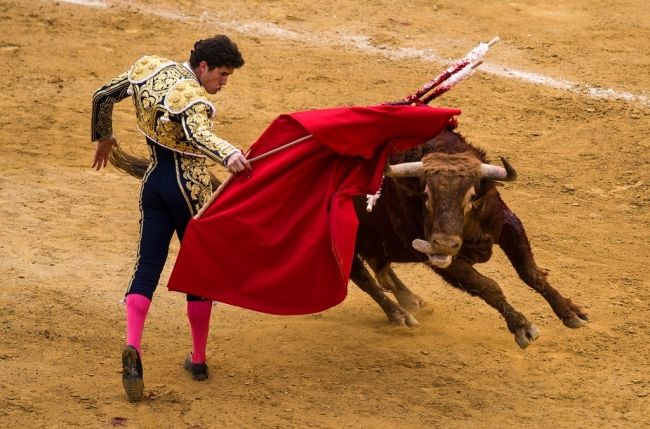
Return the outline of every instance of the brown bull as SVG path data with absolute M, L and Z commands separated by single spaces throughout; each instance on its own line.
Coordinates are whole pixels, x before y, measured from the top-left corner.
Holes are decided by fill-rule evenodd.
M 562 295 L 547 282 L 547 272 L 536 265 L 531 248 L 522 223 L 503 201 L 497 189 L 498 182 L 513 180 L 517 173 L 503 158 L 504 167 L 487 164 L 485 152 L 472 146 L 459 134 L 447 129 L 434 139 L 419 147 L 394 157 L 382 187 L 381 195 L 371 212 L 367 212 L 365 202 L 359 199 L 355 203 L 360 222 L 357 239 L 356 256 L 352 269 L 351 279 L 380 305 L 391 322 L 414 327 L 419 322 L 409 313 L 423 305 L 423 301 L 403 284 L 391 269 L 390 262 L 423 262 L 432 268 L 450 284 L 482 299 L 501 313 L 520 348 L 525 348 L 539 336 L 539 330 L 508 303 L 499 285 L 493 280 L 480 274 L 472 265 L 490 260 L 494 243 L 500 246 L 523 281 L 543 296 L 566 326 L 578 329 L 588 318 L 587 313 Z M 399 306 L 385 294 L 384 290 L 392 291 L 398 300 Z M 378 285 L 364 265 L 364 260 L 374 272 Z

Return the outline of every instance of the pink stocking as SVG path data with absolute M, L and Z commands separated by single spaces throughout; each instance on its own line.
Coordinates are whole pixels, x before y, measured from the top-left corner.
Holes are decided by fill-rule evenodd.
M 126 313 L 127 331 L 126 344 L 134 347 L 141 354 L 141 341 L 146 317 L 151 303 L 150 299 L 142 295 L 136 294 L 130 294 L 126 296 Z
M 206 352 L 211 312 L 212 308 L 212 301 L 187 301 L 187 313 L 191 329 L 193 344 L 192 363 L 197 364 L 206 362 Z

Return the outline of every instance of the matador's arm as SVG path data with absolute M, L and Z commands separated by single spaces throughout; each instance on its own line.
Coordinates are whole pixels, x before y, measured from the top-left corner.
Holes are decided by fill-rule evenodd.
M 124 72 L 102 86 L 94 93 L 92 103 L 91 136 L 91 140 L 96 141 L 110 137 L 112 134 L 112 113 L 114 104 L 129 96 L 128 91 L 130 83 L 128 79 L 128 72 Z
M 196 146 L 210 158 L 226 166 L 230 156 L 241 151 L 225 140 L 218 137 L 212 130 L 212 122 L 210 118 L 210 107 L 202 103 L 197 103 L 185 110 L 182 114 L 182 118 L 183 128 L 188 140 L 192 141 Z

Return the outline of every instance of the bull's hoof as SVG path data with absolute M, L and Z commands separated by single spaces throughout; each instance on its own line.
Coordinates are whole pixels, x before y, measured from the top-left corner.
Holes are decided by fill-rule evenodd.
M 398 292 L 395 294 L 398 302 L 400 306 L 404 309 L 409 312 L 416 312 L 422 309 L 426 306 L 426 301 L 419 296 L 409 291 L 407 292 Z
M 579 306 L 573 303 L 569 300 L 569 302 L 571 310 L 575 313 L 576 317 L 584 321 L 588 321 L 589 317 L 588 313 Z
M 588 313 L 579 306 L 571 302 L 571 300 L 568 300 L 569 312 L 565 313 L 566 317 L 562 318 L 563 324 L 567 327 L 575 329 L 585 326 L 587 321 L 590 319 Z
M 419 327 L 420 325 L 416 318 L 407 311 L 402 310 L 393 313 L 389 316 L 389 320 L 392 324 L 403 327 L 408 327 L 410 328 Z
M 416 318 L 409 313 L 407 311 L 405 315 L 406 317 L 406 323 L 409 328 L 413 328 L 421 326 L 420 325 L 420 324 Z
M 567 327 L 574 329 L 576 329 L 582 327 L 586 325 L 586 320 L 587 319 L 583 320 L 577 317 L 573 317 L 571 318 L 565 319 L 563 320 L 563 324 Z
M 525 349 L 534 341 L 539 337 L 540 333 L 538 328 L 534 325 L 530 325 L 518 329 L 515 333 L 515 339 L 520 348 Z

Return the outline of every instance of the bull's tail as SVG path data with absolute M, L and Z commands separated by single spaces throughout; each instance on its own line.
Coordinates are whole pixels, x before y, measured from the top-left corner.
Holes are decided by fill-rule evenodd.
M 145 158 L 136 156 L 122 150 L 120 146 L 114 146 L 109 155 L 109 162 L 117 169 L 139 179 L 143 178 L 150 162 Z
M 146 158 L 140 157 L 124 151 L 120 146 L 114 146 L 109 156 L 109 161 L 115 168 L 136 178 L 141 179 L 143 178 L 149 166 L 149 162 Z M 220 186 L 221 182 L 210 172 L 210 177 L 213 189 L 216 189 Z

